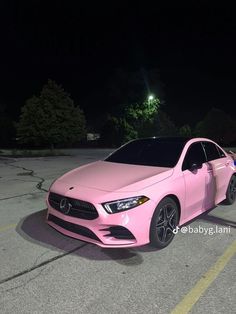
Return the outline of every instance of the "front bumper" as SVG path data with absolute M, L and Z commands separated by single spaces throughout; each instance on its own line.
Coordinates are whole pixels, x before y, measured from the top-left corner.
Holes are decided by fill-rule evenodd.
M 47 223 L 58 231 L 66 235 L 83 241 L 92 243 L 105 248 L 133 247 L 147 244 L 150 242 L 149 235 L 150 222 L 155 208 L 155 203 L 151 200 L 137 207 L 120 213 L 112 214 L 108 214 L 104 209 L 101 204 L 92 204 L 95 206 L 98 213 L 98 217 L 92 220 L 82 219 L 63 214 L 59 211 L 52 208 L 47 200 L 47 205 L 48 209 L 47 216 Z

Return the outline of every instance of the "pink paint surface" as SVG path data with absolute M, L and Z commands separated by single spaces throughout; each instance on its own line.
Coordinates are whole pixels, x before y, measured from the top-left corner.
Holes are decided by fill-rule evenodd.
M 70 198 L 82 200 L 90 203 L 94 205 L 98 213 L 98 217 L 92 220 L 88 220 L 69 216 L 64 214 L 59 211 L 52 208 L 47 200 L 48 214 L 55 216 L 66 222 L 85 227 L 93 232 L 99 240 L 92 239 L 67 230 L 48 220 L 47 223 L 65 235 L 96 244 L 102 247 L 127 247 L 144 245 L 149 243 L 150 223 L 154 212 L 159 202 L 166 196 L 173 196 L 178 200 L 180 207 L 180 218 L 179 225 L 183 224 L 204 212 L 225 199 L 226 195 L 226 191 L 231 177 L 236 171 L 232 158 L 225 153 L 226 157 L 220 158 L 213 161 L 204 163 L 201 169 L 193 172 L 188 170 L 182 171 L 182 165 L 186 152 L 191 144 L 198 141 L 211 141 L 203 138 L 196 138 L 187 142 L 176 166 L 171 168 L 144 166 L 116 163 L 104 161 L 98 161 L 72 170 L 55 181 L 51 187 L 50 191 Z M 148 197 L 149 201 L 137 207 L 121 212 L 113 214 L 107 213 L 101 203 L 142 195 Z M 113 237 L 107 237 L 108 232 L 101 230 L 111 226 L 122 226 L 126 228 L 134 235 L 134 239 L 117 239 Z

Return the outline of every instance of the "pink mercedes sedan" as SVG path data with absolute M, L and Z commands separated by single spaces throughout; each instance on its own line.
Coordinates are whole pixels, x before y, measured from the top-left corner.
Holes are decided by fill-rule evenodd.
M 47 198 L 48 211 L 47 216 L 47 223 L 60 232 L 68 236 L 108 248 L 141 246 L 149 243 L 156 248 L 163 248 L 170 244 L 174 236 L 173 229 L 187 222 L 223 201 L 228 204 L 232 204 L 236 198 L 236 169 L 233 159 L 218 145 L 212 141 L 204 138 L 161 137 L 159 138 L 148 138 L 133 140 L 122 146 L 111 154 L 105 159 L 81 166 L 63 175 L 51 185 Z

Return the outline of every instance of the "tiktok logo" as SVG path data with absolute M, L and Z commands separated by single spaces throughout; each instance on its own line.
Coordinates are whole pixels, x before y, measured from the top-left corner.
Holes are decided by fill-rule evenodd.
M 177 234 L 180 228 L 177 226 L 176 228 L 171 231 L 175 234 Z

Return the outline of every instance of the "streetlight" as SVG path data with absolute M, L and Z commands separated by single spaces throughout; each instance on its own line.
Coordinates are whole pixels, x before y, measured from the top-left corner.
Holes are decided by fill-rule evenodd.
M 149 101 L 151 101 L 155 98 L 154 97 L 153 95 L 149 95 L 148 98 Z

